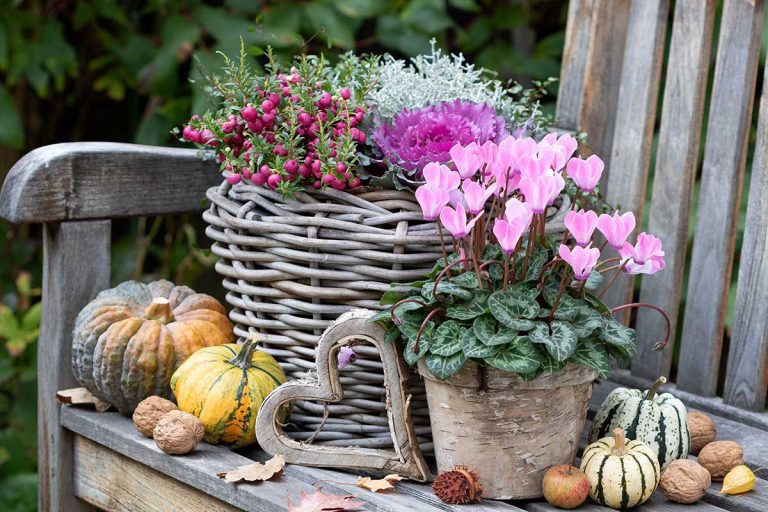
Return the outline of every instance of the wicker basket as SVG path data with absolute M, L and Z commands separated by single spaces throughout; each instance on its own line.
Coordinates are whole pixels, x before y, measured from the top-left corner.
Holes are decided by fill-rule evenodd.
M 303 379 L 314 367 L 314 349 L 321 334 L 339 315 L 355 307 L 381 309 L 379 299 L 392 283 L 406 283 L 423 277 L 441 255 L 436 223 L 424 221 L 414 194 L 406 191 L 375 191 L 353 194 L 328 189 L 297 194 L 296 200 L 286 200 L 278 193 L 246 182 L 231 186 L 226 181 L 219 187 L 209 189 L 207 196 L 212 206 L 203 215 L 209 226 L 206 233 L 214 242 L 212 250 L 220 259 L 215 268 L 223 277 L 236 334 L 242 338 L 253 332 L 258 332 L 266 350 L 278 359 L 290 379 Z M 357 360 L 341 371 L 346 398 L 338 404 L 296 402 L 287 431 L 296 439 L 326 444 L 386 448 L 392 447 L 380 358 L 373 346 L 356 346 Z M 430 452 L 432 447 L 426 396 L 422 383 L 415 371 L 410 384 L 412 415 L 423 451 Z M 559 219 L 548 224 L 559 225 L 569 205 L 567 201 L 552 213 Z

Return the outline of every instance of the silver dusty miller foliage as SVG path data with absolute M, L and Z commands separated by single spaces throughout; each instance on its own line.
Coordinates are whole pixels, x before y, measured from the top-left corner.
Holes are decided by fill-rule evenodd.
M 447 101 L 460 100 L 476 103 L 485 103 L 492 107 L 512 125 L 518 125 L 527 122 L 536 126 L 540 114 L 538 102 L 519 85 L 506 86 L 502 81 L 490 78 L 491 72 L 468 63 L 462 54 L 444 54 L 433 39 L 431 43 L 431 52 L 414 57 L 408 62 L 387 55 L 383 57 L 379 66 L 377 84 L 368 96 L 377 116 L 383 121 L 390 122 L 402 109 L 416 109 Z

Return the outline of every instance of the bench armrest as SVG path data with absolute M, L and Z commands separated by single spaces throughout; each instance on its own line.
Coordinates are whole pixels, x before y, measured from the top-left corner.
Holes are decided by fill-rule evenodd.
M 85 142 L 53 144 L 34 150 L 18 161 L 10 171 L 0 192 L 0 217 L 14 223 L 37 223 L 177 213 L 201 210 L 207 188 L 219 184 L 222 179 L 213 160 L 203 160 L 198 150 L 169 148 L 120 143 Z

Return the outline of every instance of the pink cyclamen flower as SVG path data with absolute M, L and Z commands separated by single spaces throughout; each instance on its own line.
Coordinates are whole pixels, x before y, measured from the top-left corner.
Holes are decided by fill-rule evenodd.
M 478 214 L 485 210 L 485 204 L 488 198 L 492 196 L 496 190 L 496 184 L 492 184 L 487 188 L 472 180 L 464 180 L 462 184 L 462 189 L 464 193 L 464 199 L 467 205 L 469 212 L 474 215 Z
M 597 226 L 598 222 L 598 216 L 594 211 L 588 210 L 589 211 L 581 210 L 579 212 L 573 211 L 569 211 L 564 218 L 564 222 L 565 226 L 572 235 L 576 241 L 577 245 L 585 247 L 590 243 L 593 233 Z
M 554 147 L 556 154 L 554 164 L 554 170 L 561 170 L 576 150 L 578 146 L 578 141 L 573 137 L 567 134 L 564 134 L 559 137 L 555 133 L 551 133 L 544 137 L 541 143 L 547 143 Z
M 617 211 L 611 216 L 605 214 L 601 214 L 598 219 L 597 229 L 601 232 L 608 242 L 611 247 L 617 251 L 621 249 L 628 237 L 634 229 L 636 224 L 635 218 L 633 212 L 628 212 L 621 214 Z
M 496 218 L 493 229 L 493 233 L 504 252 L 509 254 L 514 252 L 520 239 L 527 228 L 521 220 L 518 220 L 510 222 L 504 219 Z
M 505 220 L 508 222 L 521 222 L 524 226 L 524 230 L 527 230 L 531 223 L 533 214 L 530 204 L 521 201 L 516 198 L 510 198 L 505 205 Z
M 434 189 L 441 189 L 449 191 L 459 187 L 461 179 L 458 173 L 453 171 L 445 165 L 434 162 L 430 162 L 423 168 L 423 175 L 426 180 L 427 185 Z
M 449 151 L 450 156 L 458 172 L 462 179 L 467 179 L 472 177 L 484 164 L 480 148 L 474 141 L 466 146 L 463 146 L 459 143 L 455 144 Z
M 448 191 L 443 189 L 434 189 L 427 185 L 422 185 L 415 191 L 415 196 L 422 209 L 424 219 L 432 221 L 438 218 L 442 209 L 449 201 L 450 196 Z
M 568 161 L 566 169 L 567 173 L 583 191 L 589 193 L 593 192 L 601 177 L 604 167 L 604 163 L 597 155 L 593 155 L 585 160 L 580 158 L 573 158 Z
M 527 177 L 523 177 L 520 182 L 519 188 L 525 198 L 526 202 L 530 203 L 533 213 L 545 213 L 547 206 L 552 204 L 559 195 L 565 185 L 564 180 L 560 174 L 550 170 L 538 178 L 534 179 Z
M 469 233 L 480 216 L 475 217 L 469 222 L 467 222 L 467 212 L 463 205 L 459 202 L 454 209 L 448 206 L 443 207 L 440 213 L 440 222 L 447 228 L 454 238 L 459 239 L 463 238 Z
M 357 358 L 357 355 L 352 348 L 346 346 L 342 346 L 339 350 L 337 357 L 338 364 L 338 368 L 342 369 L 355 362 Z
M 566 244 L 560 244 L 558 252 L 559 256 L 572 267 L 576 279 L 582 281 L 587 279 L 592 269 L 597 262 L 600 256 L 600 250 L 596 248 L 587 248 L 576 246 L 571 250 Z
M 635 245 L 625 242 L 619 253 L 624 262 L 624 266 L 627 273 L 634 274 L 653 274 L 666 267 L 663 257 L 665 254 L 662 248 L 662 244 L 661 240 L 654 236 L 644 232 L 639 234 Z

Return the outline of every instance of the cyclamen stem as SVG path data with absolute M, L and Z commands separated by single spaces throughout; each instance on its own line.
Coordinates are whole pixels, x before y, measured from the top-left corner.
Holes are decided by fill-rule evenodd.
M 465 258 L 464 259 L 460 259 L 453 262 L 447 265 L 438 275 L 435 281 L 433 290 L 433 294 L 435 294 L 438 286 L 440 282 L 447 272 L 449 272 L 452 267 L 458 264 L 461 264 L 472 261 Z
M 657 306 L 647 303 L 630 303 L 611 309 L 609 314 L 612 314 L 627 309 L 645 307 L 656 311 L 661 314 L 665 322 L 665 335 L 663 340 L 655 344 L 653 348 L 654 351 L 660 351 L 664 349 L 669 342 L 671 330 L 671 322 L 666 312 Z
M 427 304 L 414 298 L 407 298 L 399 301 L 393 305 L 390 309 L 390 314 L 392 321 L 395 325 L 400 325 L 400 320 L 394 316 L 395 309 L 401 305 L 408 302 L 413 302 L 419 304 L 426 308 Z
M 527 272 L 528 264 L 529 259 L 532 248 L 534 244 L 536 223 L 536 216 L 534 215 L 530 226 L 530 230 L 527 244 L 525 257 L 523 263 L 522 275 L 524 279 Z
M 613 284 L 621 273 L 622 273 L 624 266 L 623 264 L 618 266 L 616 272 L 605 286 L 597 297 L 599 299 L 601 299 L 606 292 Z
M 508 284 L 509 278 L 509 265 L 510 255 L 509 253 L 505 253 L 504 267 L 504 271 L 503 284 L 502 289 L 506 289 Z
M 550 321 L 553 319 L 566 288 L 569 272 L 567 268 L 563 274 L 561 281 L 560 286 L 556 300 L 552 307 L 552 309 L 548 319 Z
M 417 334 L 412 351 L 414 354 L 418 354 L 420 350 L 419 345 L 420 339 L 423 332 L 431 318 L 437 314 L 441 312 L 445 312 L 445 308 L 436 308 L 430 312 L 424 320 Z
M 548 262 L 543 266 L 539 276 L 537 288 L 541 288 L 544 284 L 545 278 L 545 273 L 547 269 L 556 264 L 564 260 L 559 257 L 555 257 L 554 259 Z
M 446 265 L 448 265 L 448 256 L 444 238 L 442 227 L 438 221 L 437 223 L 437 227 L 440 241 L 443 258 L 445 262 Z M 449 273 L 449 279 L 450 277 L 450 271 Z
M 614 258 L 609 258 L 605 260 L 599 262 L 595 265 L 595 269 L 600 267 L 608 263 L 619 261 L 621 261 L 621 257 L 612 257 Z

